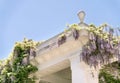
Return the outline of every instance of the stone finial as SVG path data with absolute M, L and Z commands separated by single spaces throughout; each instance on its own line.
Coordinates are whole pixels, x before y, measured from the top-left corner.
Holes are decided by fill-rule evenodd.
M 80 11 L 78 14 L 78 16 L 80 20 L 81 24 L 84 20 L 85 16 L 86 15 L 84 11 Z
M 85 23 L 84 22 L 85 15 L 86 15 L 84 11 L 81 11 L 77 14 L 80 20 L 80 23 L 78 25 L 82 27 L 87 27 L 89 26 Z

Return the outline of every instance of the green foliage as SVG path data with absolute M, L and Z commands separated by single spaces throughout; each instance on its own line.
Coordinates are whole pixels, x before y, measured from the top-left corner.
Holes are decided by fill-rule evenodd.
M 10 54 L 9 58 L 3 61 L 0 61 L 0 83 L 35 83 L 35 79 L 34 78 L 30 78 L 29 75 L 33 72 L 37 71 L 37 67 L 34 66 L 30 64 L 29 59 L 30 56 L 32 56 L 30 53 L 31 50 L 34 50 L 35 52 L 35 47 L 40 43 L 35 42 L 31 40 L 24 39 L 24 41 L 20 42 L 18 42 L 15 44 L 13 52 Z
M 105 66 L 100 70 L 99 77 L 99 83 L 120 83 L 120 66 L 118 62 L 114 62 L 114 63 L 109 64 Z M 116 72 L 116 73 L 115 74 L 115 72 Z M 117 75 L 116 76 L 116 74 L 117 74 Z

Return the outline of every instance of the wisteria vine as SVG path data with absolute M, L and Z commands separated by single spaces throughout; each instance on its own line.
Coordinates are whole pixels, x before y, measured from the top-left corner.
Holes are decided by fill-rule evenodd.
M 89 40 L 87 44 L 83 46 L 83 50 L 81 54 L 82 60 L 86 63 L 91 66 L 94 66 L 96 68 L 97 65 L 100 64 L 109 63 L 111 58 L 116 57 L 117 57 L 119 61 L 120 57 L 120 53 L 119 48 L 120 50 L 119 34 L 118 31 L 119 33 L 119 28 L 115 29 L 116 28 L 112 28 L 106 24 L 103 25 L 99 27 L 95 27 L 94 25 L 90 25 L 87 29 L 89 32 Z

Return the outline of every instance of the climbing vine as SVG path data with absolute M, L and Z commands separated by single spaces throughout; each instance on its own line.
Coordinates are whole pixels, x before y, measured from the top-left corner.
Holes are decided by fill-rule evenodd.
M 100 70 L 99 77 L 99 83 L 120 83 L 120 63 L 116 62 L 113 62 L 113 63 L 106 65 Z
M 111 58 L 115 57 L 119 57 L 120 54 L 118 48 L 120 48 L 120 44 L 117 32 L 114 31 L 116 30 L 112 28 L 106 24 L 103 25 L 98 27 L 97 27 L 93 25 L 91 25 L 87 28 L 86 29 L 89 33 L 89 40 L 87 44 L 83 46 L 83 49 L 81 55 L 82 60 L 86 63 L 91 66 L 94 66 L 96 68 L 97 65 L 100 64 L 109 63 Z
M 113 28 L 110 26 L 106 24 L 104 24 L 102 25 L 98 27 L 97 27 L 94 25 L 89 25 L 89 27 L 84 28 L 89 34 L 88 39 L 89 37 L 89 41 L 83 46 L 81 54 L 81 59 L 87 64 L 91 66 L 89 67 L 94 66 L 94 68 L 97 68 L 98 64 L 102 65 L 105 64 L 110 64 L 108 65 L 107 65 L 100 70 L 99 79 L 99 83 L 120 83 L 120 62 L 119 64 L 120 60 L 120 44 L 119 37 L 120 39 L 119 35 L 120 29 L 118 28 Z M 71 26 L 70 29 L 72 29 L 72 28 L 76 30 L 77 31 L 82 29 L 79 27 L 80 26 L 75 24 Z M 119 60 L 116 62 L 111 64 L 111 62 L 110 62 L 112 58 L 116 58 Z M 76 32 L 72 34 L 75 34 L 79 36 L 80 35 Z M 75 37 L 77 36 L 74 35 L 72 36 L 76 39 Z M 113 72 L 116 71 L 116 73 Z M 117 77 L 116 75 L 117 72 Z M 112 72 L 114 73 L 111 73 Z
M 36 67 L 31 64 L 30 63 L 30 57 L 34 57 L 36 56 L 35 47 L 40 43 L 36 42 L 35 42 L 32 40 L 25 39 L 21 42 L 16 42 L 12 53 L 10 54 L 9 58 L 5 60 L 1 60 L 0 63 L 0 83 L 34 83 L 35 81 L 34 77 L 32 78 L 29 77 L 29 75 L 33 72 L 37 71 L 37 67 Z

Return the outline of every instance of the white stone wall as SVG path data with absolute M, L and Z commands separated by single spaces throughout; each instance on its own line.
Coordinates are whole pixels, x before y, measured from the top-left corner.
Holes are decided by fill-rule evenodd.
M 62 45 L 58 47 L 57 45 L 55 46 L 46 48 L 45 46 L 51 45 L 52 43 L 57 42 L 57 36 L 54 37 L 44 43 L 38 47 L 37 54 L 37 55 L 33 60 L 32 58 L 31 63 L 37 66 L 39 70 L 34 74 L 33 75 L 37 76 L 39 78 L 37 82 L 35 83 L 39 83 L 40 78 L 43 78 L 44 76 L 44 80 L 48 81 L 52 83 L 84 83 L 98 83 L 98 71 L 93 68 L 91 68 L 87 65 L 84 62 L 80 61 L 80 55 L 83 45 L 85 45 L 87 43 L 88 39 L 88 32 L 84 29 L 80 31 L 80 36 L 78 40 L 76 40 L 72 37 L 73 36 L 68 34 L 68 37 L 66 42 Z M 58 74 L 52 74 L 54 73 L 64 69 L 68 67 L 72 68 L 71 69 L 72 78 L 71 76 L 72 81 L 67 80 L 60 78 Z M 42 51 L 40 50 L 43 49 Z

